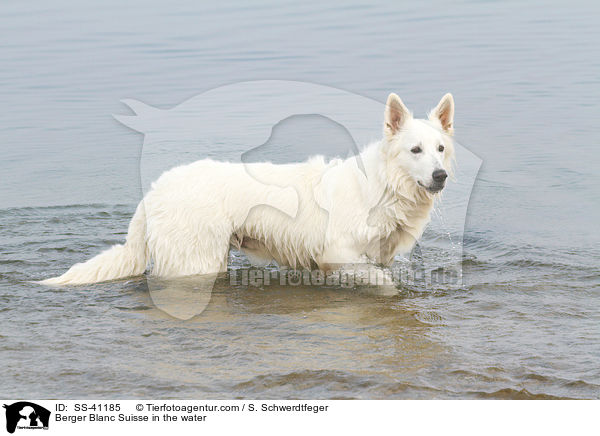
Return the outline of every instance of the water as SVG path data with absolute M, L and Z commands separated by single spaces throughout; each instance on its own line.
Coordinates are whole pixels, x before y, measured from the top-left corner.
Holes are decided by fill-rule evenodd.
M 199 5 L 108 1 L 93 8 L 72 1 L 4 3 L 0 24 L 0 96 L 4 110 L 0 127 L 2 189 L 0 193 L 0 304 L 1 396 L 12 398 L 250 398 L 600 398 L 600 287 L 598 135 L 600 68 L 598 6 L 590 1 L 576 4 L 460 2 L 449 8 L 443 1 L 429 6 L 349 3 L 337 6 L 320 2 Z M 457 289 L 405 286 L 392 296 L 370 289 L 231 285 L 225 278 L 218 282 L 207 311 L 189 321 L 176 320 L 153 306 L 144 278 L 68 289 L 52 289 L 30 283 L 59 272 L 124 238 L 128 222 L 140 197 L 141 136 L 118 124 L 109 114 L 127 112 L 118 100 L 133 97 L 165 109 L 216 86 L 262 79 L 298 80 L 331 86 L 383 102 L 390 91 L 395 91 L 420 116 L 450 90 L 455 95 L 457 140 L 484 161 L 469 203 L 461 264 L 465 283 Z M 445 229 L 436 220 L 420 245 L 430 248 Z M 233 252 L 232 269 L 247 268 L 245 259 Z

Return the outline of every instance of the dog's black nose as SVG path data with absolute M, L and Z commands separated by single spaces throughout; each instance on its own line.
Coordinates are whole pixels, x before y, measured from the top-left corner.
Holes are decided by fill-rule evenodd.
M 443 183 L 448 176 L 447 172 L 446 171 L 442 169 L 438 169 L 433 172 L 432 175 L 434 182 L 439 183 Z

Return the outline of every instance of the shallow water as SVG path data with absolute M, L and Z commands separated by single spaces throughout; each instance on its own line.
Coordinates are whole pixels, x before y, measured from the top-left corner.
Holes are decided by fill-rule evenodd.
M 265 2 L 251 8 L 244 3 L 202 7 L 191 2 L 186 7 L 109 2 L 95 8 L 61 1 L 6 4 L 0 22 L 0 94 L 5 109 L 0 126 L 2 188 L 0 194 L 0 376 L 4 382 L 0 396 L 11 398 L 151 398 L 600 398 L 600 288 L 598 132 L 600 69 L 596 5 L 498 4 L 465 1 L 447 10 L 444 2 L 421 9 L 416 5 L 364 5 L 354 2 L 342 7 L 306 3 L 282 6 Z M 145 278 L 67 289 L 54 289 L 30 283 L 55 274 L 122 239 L 141 192 L 139 163 L 142 138 L 111 119 L 110 114 L 127 112 L 118 100 L 133 97 L 165 109 L 219 85 L 262 79 L 298 80 L 326 85 L 382 101 L 392 89 L 420 116 L 448 90 L 455 96 L 457 140 L 484 161 L 469 203 L 462 257 L 463 285 L 443 287 L 403 286 L 391 295 L 374 288 L 235 285 L 225 277 L 218 281 L 207 310 L 189 321 L 177 320 L 154 307 Z M 443 259 L 447 249 L 436 244 L 448 231 L 436 219 L 419 246 Z M 246 259 L 233 252 L 230 265 L 234 272 L 249 268 Z M 229 158 L 239 150 L 218 144 Z

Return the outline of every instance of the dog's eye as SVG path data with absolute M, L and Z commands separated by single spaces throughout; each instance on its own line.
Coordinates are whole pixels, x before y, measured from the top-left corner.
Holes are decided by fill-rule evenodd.
M 423 149 L 419 146 L 416 146 L 411 149 L 412 154 L 413 153 L 416 154 L 421 152 L 422 150 Z
M 443 152 L 444 150 L 444 145 L 440 144 L 438 148 L 439 152 Z

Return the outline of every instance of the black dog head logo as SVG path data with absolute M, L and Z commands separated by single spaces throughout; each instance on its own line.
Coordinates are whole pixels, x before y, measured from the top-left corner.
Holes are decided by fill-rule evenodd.
M 6 428 L 9 433 L 13 433 L 18 425 L 24 427 L 33 427 L 48 428 L 50 415 L 50 411 L 34 403 L 28 402 L 17 402 L 10 405 L 6 405 L 2 406 L 6 409 Z

